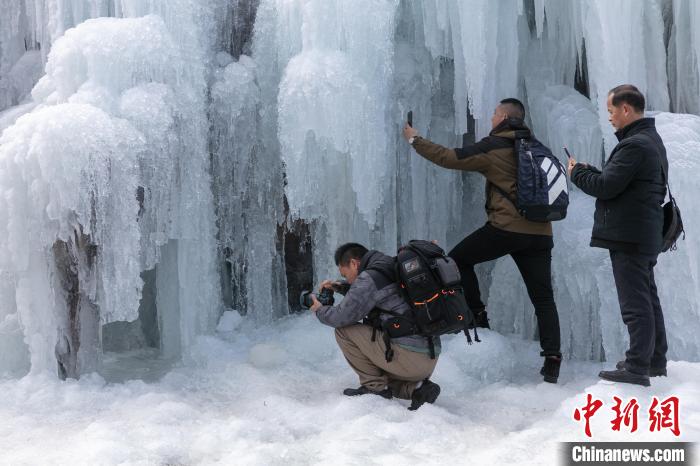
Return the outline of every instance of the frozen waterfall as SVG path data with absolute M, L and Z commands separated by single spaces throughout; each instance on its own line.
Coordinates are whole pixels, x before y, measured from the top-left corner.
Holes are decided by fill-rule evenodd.
M 666 314 L 671 358 L 700 361 L 700 337 L 687 323 L 700 319 L 700 253 L 696 173 L 700 165 L 700 5 L 694 0 L 423 0 L 65 0 L 0 0 L 0 283 L 0 377 L 46 372 L 72 378 L 102 368 L 104 354 L 148 349 L 163 360 L 186 360 L 197 337 L 213 334 L 223 312 L 235 312 L 262 325 L 296 310 L 299 292 L 336 272 L 331 253 L 340 242 L 357 241 L 387 252 L 413 238 L 437 239 L 447 250 L 485 221 L 483 183 L 478 175 L 445 171 L 416 156 L 399 136 L 408 109 L 420 133 L 444 145 L 457 146 L 488 134 L 492 109 L 501 98 L 517 97 L 525 101 L 532 130 L 559 155 L 564 144 L 582 161 L 600 165 L 615 143 L 604 102 L 609 88 L 628 81 L 643 90 L 669 152 L 671 186 L 683 210 L 688 238 L 659 259 L 657 279 Z M 619 356 L 626 342 L 606 251 L 588 248 L 594 202 L 574 189 L 568 219 L 555 225 L 554 283 L 562 327 L 563 352 L 570 358 L 602 360 Z M 494 329 L 532 339 L 536 330 L 533 310 L 510 257 L 478 268 Z

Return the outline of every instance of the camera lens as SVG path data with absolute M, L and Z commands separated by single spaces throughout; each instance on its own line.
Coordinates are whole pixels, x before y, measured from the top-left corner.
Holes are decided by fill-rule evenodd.
M 333 305 L 334 301 L 333 294 L 334 293 L 332 289 L 324 288 L 317 297 L 317 298 L 322 305 Z
M 327 306 L 334 304 L 333 290 L 325 288 L 315 297 L 322 305 Z M 313 290 L 304 290 L 301 294 L 299 300 L 300 304 L 303 309 L 308 309 L 314 304 L 312 296 L 314 295 Z
M 308 309 L 313 305 L 313 301 L 311 297 L 312 293 L 313 292 L 309 290 L 305 290 L 301 292 L 301 293 L 299 301 L 302 308 L 304 309 Z

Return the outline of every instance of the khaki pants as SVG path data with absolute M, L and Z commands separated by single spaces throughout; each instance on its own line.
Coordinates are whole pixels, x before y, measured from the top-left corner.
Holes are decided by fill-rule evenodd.
M 431 375 L 438 359 L 430 359 L 429 354 L 415 352 L 393 344 L 394 357 L 391 362 L 387 362 L 385 356 L 385 346 L 381 331 L 377 331 L 376 340 L 371 342 L 372 327 L 362 324 L 356 324 L 336 329 L 335 334 L 339 346 L 349 364 L 359 376 L 360 384 L 373 391 L 381 391 L 387 386 L 391 388 L 393 396 L 404 399 L 410 399 L 417 383 Z

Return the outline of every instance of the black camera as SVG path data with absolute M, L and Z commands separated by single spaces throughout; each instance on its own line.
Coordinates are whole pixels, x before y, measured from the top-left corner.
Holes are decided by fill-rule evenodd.
M 317 300 L 324 306 L 332 306 L 334 303 L 334 296 L 333 298 L 334 291 L 331 289 L 323 288 L 321 292 L 317 295 L 315 295 Z M 306 290 L 302 292 L 300 298 L 300 305 L 305 309 L 309 309 L 313 304 L 312 295 L 314 295 L 313 291 Z

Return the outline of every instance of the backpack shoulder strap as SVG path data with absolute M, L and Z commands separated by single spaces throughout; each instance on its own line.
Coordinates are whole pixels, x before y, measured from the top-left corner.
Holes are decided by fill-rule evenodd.
M 669 197 L 671 201 L 675 204 L 675 200 L 671 192 L 668 176 L 668 172 L 666 168 L 663 163 L 662 157 L 658 157 L 664 179 L 664 183 L 668 191 Z M 641 133 L 636 136 L 640 136 L 648 140 L 649 144 L 653 142 L 651 137 L 643 133 Z
M 670 200 L 674 202 L 675 204 L 675 200 L 672 194 L 668 178 L 668 174 L 666 169 L 664 166 L 663 162 L 659 156 L 659 163 L 660 163 L 664 179 L 665 184 L 668 191 Z
M 515 130 L 514 150 L 513 155 L 517 173 L 519 169 L 519 154 L 518 156 L 519 149 L 523 143 L 527 144 L 530 139 L 534 139 L 530 131 L 528 130 Z M 519 210 L 515 201 L 502 189 L 496 185 L 490 182 L 487 183 L 492 187 L 513 206 L 518 214 L 522 215 Z M 516 176 L 516 187 L 517 185 L 517 174 Z
M 498 193 L 512 204 L 518 214 L 521 215 L 516 204 L 505 191 L 496 185 L 492 183 L 489 183 Z
M 396 279 L 387 272 L 380 269 L 370 268 L 365 270 L 370 276 L 374 282 L 377 290 L 380 290 L 392 283 L 396 283 Z
M 660 156 L 659 158 L 659 162 L 661 166 L 662 171 L 664 178 L 664 182 L 668 191 L 670 200 L 675 204 L 675 200 L 672 194 L 670 187 L 668 175 L 668 172 L 666 168 L 663 163 L 663 161 Z

